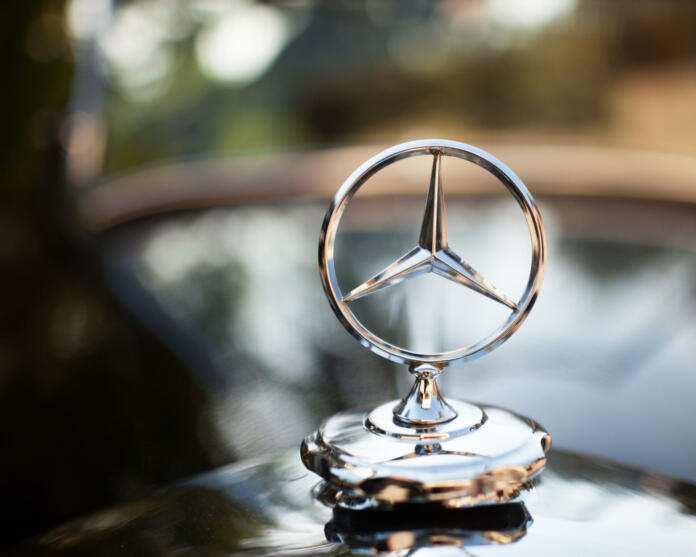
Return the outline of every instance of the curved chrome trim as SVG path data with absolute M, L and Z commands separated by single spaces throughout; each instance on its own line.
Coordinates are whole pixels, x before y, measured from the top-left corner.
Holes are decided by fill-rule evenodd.
M 546 260 L 546 248 L 543 223 L 534 200 L 524 184 L 506 165 L 485 151 L 463 143 L 448 140 L 429 139 L 408 142 L 394 146 L 372 157 L 351 174 L 338 191 L 328 209 L 323 223 L 319 245 L 319 266 L 322 283 L 332 308 L 345 328 L 366 347 L 381 356 L 396 362 L 413 364 L 428 363 L 443 367 L 457 361 L 473 360 L 497 348 L 515 332 L 526 318 L 535 303 L 543 278 Z M 376 173 L 387 166 L 403 159 L 424 154 L 452 156 L 468 160 L 490 172 L 503 183 L 517 201 L 522 209 L 529 228 L 532 250 L 529 278 L 525 290 L 508 319 L 501 327 L 479 342 L 461 349 L 438 353 L 422 353 L 411 351 L 388 342 L 369 331 L 352 312 L 339 286 L 334 265 L 334 246 L 337 229 L 343 212 L 355 193 Z

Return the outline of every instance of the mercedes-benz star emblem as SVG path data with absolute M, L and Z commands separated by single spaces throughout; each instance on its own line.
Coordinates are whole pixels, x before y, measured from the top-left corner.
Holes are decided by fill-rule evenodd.
M 504 164 L 491 155 L 477 148 L 458 142 L 442 140 L 421 140 L 397 145 L 377 155 L 359 167 L 340 188 L 328 210 L 323 224 L 319 250 L 319 263 L 322 281 L 331 305 L 339 318 L 349 331 L 371 350 L 397 362 L 415 364 L 427 363 L 442 367 L 458 360 L 468 360 L 476 358 L 499 346 L 516 331 L 531 310 L 542 282 L 545 263 L 545 241 L 542 219 L 531 195 L 520 179 Z M 458 350 L 429 354 L 417 353 L 390 343 L 380 338 L 364 327 L 350 308 L 350 302 L 375 291 L 426 272 L 433 272 L 463 285 L 506 306 L 512 311 L 506 322 L 489 336 L 475 344 Z M 524 292 L 518 301 L 511 300 L 459 256 L 448 244 L 441 170 L 442 160 L 446 156 L 466 159 L 488 170 L 504 184 L 518 202 L 525 216 L 530 235 L 532 254 L 528 281 Z M 400 160 L 419 155 L 432 156 L 433 160 L 429 191 L 419 241 L 414 248 L 376 275 L 345 294 L 341 292 L 334 265 L 334 243 L 339 222 L 347 204 L 353 196 L 376 172 Z
M 408 364 L 416 379 L 410 393 L 401 400 L 388 402 L 368 411 L 346 412 L 330 418 L 302 444 L 302 458 L 306 466 L 340 489 L 337 503 L 349 507 L 433 501 L 454 505 L 509 500 L 518 494 L 523 484 L 543 470 L 551 440 L 547 432 L 532 420 L 492 406 L 481 406 L 458 401 L 444 401 L 435 378 L 451 363 L 478 358 L 504 343 L 519 327 L 535 303 L 543 278 L 546 253 L 543 224 L 534 200 L 522 181 L 498 159 L 476 147 L 448 140 L 421 140 L 398 145 L 386 150 L 361 165 L 339 189 L 326 214 L 322 228 L 319 249 L 320 276 L 330 304 L 346 329 L 372 351 L 393 361 Z M 457 157 L 481 166 L 503 183 L 519 204 L 527 221 L 532 249 L 528 281 L 521 298 L 514 302 L 468 263 L 448 244 L 445 203 L 441 172 L 444 157 Z M 469 346 L 441 353 L 420 353 L 388 342 L 367 329 L 351 311 L 352 301 L 430 271 L 502 304 L 511 311 L 506 321 L 487 337 Z M 417 245 L 372 277 L 343 294 L 334 266 L 334 246 L 337 229 L 345 208 L 359 188 L 384 167 L 413 156 L 432 156 L 432 168 L 424 215 Z

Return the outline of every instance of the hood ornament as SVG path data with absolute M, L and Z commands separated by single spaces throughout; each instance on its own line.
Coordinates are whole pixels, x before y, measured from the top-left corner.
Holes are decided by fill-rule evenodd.
M 447 403 L 439 392 L 436 377 L 450 364 L 476 359 L 498 347 L 516 331 L 533 307 L 543 278 L 546 251 L 543 224 L 533 198 L 521 180 L 499 160 L 476 147 L 448 140 L 419 140 L 398 145 L 380 153 L 360 166 L 339 189 L 324 218 L 319 248 L 319 261 L 322 283 L 333 310 L 348 331 L 370 350 L 392 361 L 407 364 L 416 381 L 405 399 L 385 403 L 371 410 L 341 412 L 325 421 L 316 432 L 304 440 L 301 451 L 303 463 L 339 491 L 337 504 L 351 508 L 382 507 L 403 503 L 436 502 L 452 507 L 513 500 L 528 481 L 543 470 L 551 437 L 538 423 L 500 408 L 452 400 Z M 444 157 L 463 158 L 491 172 L 512 194 L 524 213 L 531 239 L 531 263 L 526 289 L 517 302 L 510 299 L 467 262 L 448 244 L 441 166 Z M 397 346 L 375 335 L 361 323 L 350 308 L 352 301 L 429 271 L 457 283 L 510 309 L 508 319 L 489 336 L 470 346 L 442 353 L 419 353 Z M 415 156 L 432 156 L 432 169 L 424 216 L 417 245 L 381 271 L 344 294 L 338 283 L 334 263 L 334 243 L 341 216 L 356 191 L 381 169 L 400 160 Z

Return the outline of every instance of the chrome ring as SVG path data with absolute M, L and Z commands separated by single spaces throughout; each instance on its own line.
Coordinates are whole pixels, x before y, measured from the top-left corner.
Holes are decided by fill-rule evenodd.
M 390 148 L 369 159 L 350 175 L 337 192 L 324 218 L 319 245 L 319 269 L 323 286 L 332 308 L 341 322 L 351 334 L 370 350 L 392 361 L 414 365 L 426 363 L 444 367 L 458 361 L 467 361 L 475 359 L 497 348 L 515 332 L 526 318 L 535 303 L 543 278 L 546 260 L 546 248 L 543 222 L 533 198 L 521 180 L 503 163 L 485 151 L 466 144 L 454 141 L 433 139 L 407 142 Z M 491 334 L 475 344 L 456 350 L 438 353 L 418 353 L 392 344 L 372 333 L 359 321 L 345 301 L 337 280 L 334 263 L 334 246 L 337 229 L 343 212 L 355 193 L 376 173 L 387 166 L 405 158 L 427 154 L 457 157 L 470 161 L 488 171 L 504 184 L 522 208 L 529 230 L 532 247 L 532 255 L 528 282 L 524 292 L 506 322 Z

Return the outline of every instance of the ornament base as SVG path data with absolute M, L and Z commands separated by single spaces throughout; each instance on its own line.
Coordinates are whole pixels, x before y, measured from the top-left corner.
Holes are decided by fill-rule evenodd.
M 394 400 L 371 410 L 356 410 L 339 413 L 326 420 L 315 433 L 302 442 L 301 457 L 305 466 L 326 480 L 336 491 L 335 503 L 350 508 L 385 508 L 405 503 L 437 503 L 452 508 L 511 501 L 515 499 L 526 485 L 544 469 L 551 442 L 550 435 L 535 421 L 498 407 L 449 400 L 449 404 L 456 412 L 456 417 L 448 422 L 426 426 L 407 425 L 394 418 L 393 411 L 402 401 Z

